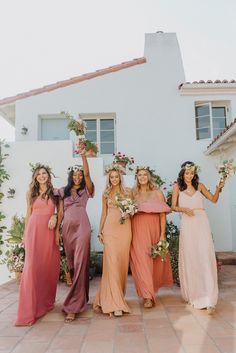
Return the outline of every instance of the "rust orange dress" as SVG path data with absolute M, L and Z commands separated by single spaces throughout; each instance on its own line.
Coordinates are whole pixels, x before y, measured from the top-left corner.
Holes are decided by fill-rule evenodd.
M 170 257 L 168 254 L 166 261 L 162 261 L 159 256 L 154 259 L 149 256 L 150 252 L 151 246 L 160 240 L 160 213 L 169 213 L 170 209 L 166 203 L 159 199 L 157 194 L 154 190 L 152 197 L 146 201 L 139 201 L 137 198 L 138 206 L 138 213 L 135 214 L 132 219 L 132 241 L 130 255 L 130 262 L 132 274 L 134 280 L 137 293 L 140 298 L 150 299 L 155 303 L 155 293 L 162 287 L 169 287 L 173 285 L 173 281 L 172 270 L 170 261 Z
M 128 272 L 129 257 L 131 238 L 131 222 L 129 218 L 126 219 L 124 224 L 119 224 L 120 214 L 119 209 L 113 205 L 112 199 L 108 198 L 107 202 L 108 204 L 108 211 L 103 231 L 104 241 L 103 268 L 101 282 L 93 306 L 95 310 L 99 308 L 101 309 L 103 313 L 111 313 L 115 311 L 121 310 L 126 313 L 131 312 L 124 298 L 126 287 Z

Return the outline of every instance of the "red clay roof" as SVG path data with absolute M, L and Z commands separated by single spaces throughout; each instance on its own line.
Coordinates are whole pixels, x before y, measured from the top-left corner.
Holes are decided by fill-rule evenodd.
M 227 126 L 225 128 L 220 134 L 216 136 L 213 140 L 207 147 L 207 149 L 211 147 L 215 142 L 229 130 L 232 126 L 236 125 L 236 117 L 233 122 Z
M 27 92 L 21 93 L 17 95 L 10 97 L 4 98 L 0 100 L 0 106 L 3 105 L 9 104 L 21 99 L 40 94 L 46 92 L 48 92 L 74 84 L 87 80 L 101 76 L 107 74 L 121 70 L 140 64 L 142 64 L 146 62 L 146 57 L 141 57 L 143 58 L 139 58 L 106 68 L 97 70 L 94 72 L 88 73 L 68 79 L 69 80 L 60 81 L 56 83 L 47 85 L 37 89 L 31 90 Z
M 225 80 L 220 80 L 216 79 L 218 80 L 205 80 L 207 81 L 203 80 L 188 82 L 180 83 L 179 88 L 180 90 L 182 86 L 186 84 L 214 84 L 218 84 L 222 83 L 220 84 L 231 83 L 236 83 L 236 80 L 232 79 L 233 80 L 229 80 L 223 79 Z

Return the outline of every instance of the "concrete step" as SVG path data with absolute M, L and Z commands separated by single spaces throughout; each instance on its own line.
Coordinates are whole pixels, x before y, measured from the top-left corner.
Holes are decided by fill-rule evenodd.
M 232 252 L 228 251 L 230 252 L 216 252 L 216 254 L 218 261 L 222 262 L 223 265 L 236 265 L 236 252 Z

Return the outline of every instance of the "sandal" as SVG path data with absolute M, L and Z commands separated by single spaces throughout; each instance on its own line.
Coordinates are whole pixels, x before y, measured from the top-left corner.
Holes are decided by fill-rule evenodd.
M 122 310 L 117 310 L 115 311 L 114 312 L 114 316 L 119 317 L 123 315 L 123 314 Z
M 64 320 L 65 323 L 70 323 L 75 320 L 76 316 L 74 313 L 70 313 L 68 314 L 67 314 L 66 318 Z
M 153 307 L 153 303 L 151 299 L 144 299 L 144 306 L 143 304 L 144 308 L 152 308 Z

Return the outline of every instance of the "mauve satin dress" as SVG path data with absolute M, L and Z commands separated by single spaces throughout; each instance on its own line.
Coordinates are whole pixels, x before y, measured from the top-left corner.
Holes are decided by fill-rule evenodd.
M 79 313 L 85 311 L 87 308 L 87 304 L 89 297 L 89 268 L 90 250 L 91 228 L 88 216 L 86 210 L 87 200 L 94 195 L 90 194 L 86 186 L 84 190 L 79 191 L 79 195 L 74 198 L 71 196 L 64 198 L 64 188 L 60 189 L 60 194 L 64 201 L 64 215 L 62 231 L 62 236 L 69 269 L 73 274 L 73 283 L 67 296 L 64 302 L 62 310 L 66 313 Z
M 55 239 L 55 231 L 48 228 L 48 224 L 50 217 L 54 214 L 55 206 L 51 199 L 47 200 L 38 197 L 34 202 L 32 208 L 32 213 L 29 218 L 25 234 L 25 262 L 20 285 L 18 311 L 15 326 L 24 326 L 32 324 L 39 318 L 44 315 L 54 307 L 57 284 L 59 278 L 60 266 L 60 259 L 59 248 L 56 244 Z

